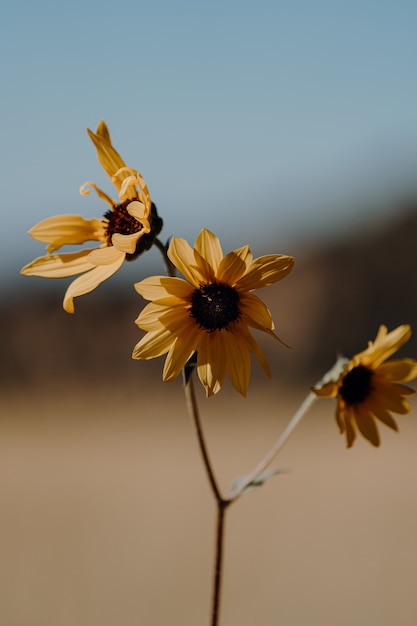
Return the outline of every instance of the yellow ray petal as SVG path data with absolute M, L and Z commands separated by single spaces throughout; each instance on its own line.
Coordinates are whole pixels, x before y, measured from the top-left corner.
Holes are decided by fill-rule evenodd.
M 387 380 L 396 381 L 401 381 L 405 382 L 413 380 L 417 377 L 417 361 L 410 359 L 395 359 L 381 364 L 378 368 L 378 374 L 382 374 Z
M 118 263 L 120 260 L 120 266 L 125 258 L 125 254 L 119 250 L 114 246 L 108 246 L 106 247 L 97 248 L 91 251 L 89 257 L 89 261 L 96 266 L 106 265 Z
M 244 396 L 246 396 L 247 390 L 249 384 L 251 367 L 250 357 L 250 353 L 246 345 L 232 332 L 228 333 L 226 331 L 225 335 L 227 367 L 227 371 L 232 383 L 236 390 Z
M 190 299 L 193 289 L 191 285 L 181 278 L 172 277 L 154 276 L 145 279 L 140 282 L 134 284 L 135 290 L 147 300 L 158 300 L 170 296 L 174 296 L 178 298 Z
M 200 380 L 205 388 L 207 397 L 214 395 L 219 392 L 224 382 L 226 371 L 226 366 L 225 331 L 215 331 L 212 333 L 203 332 L 197 358 L 197 372 Z
M 372 416 L 368 411 L 364 410 L 360 407 L 354 409 L 356 421 L 359 430 L 364 437 L 373 445 L 377 447 L 380 445 L 380 440 L 378 430 L 376 426 L 375 421 Z
M 48 278 L 62 278 L 71 276 L 91 270 L 95 265 L 90 261 L 89 256 L 92 250 L 86 250 L 80 252 L 69 254 L 63 254 L 49 255 L 37 258 L 21 270 L 21 275 L 32 276 L 36 276 Z
M 197 288 L 202 284 L 207 283 L 207 278 L 202 275 L 196 263 L 195 255 L 193 250 L 186 240 L 178 237 L 173 237 L 170 243 L 167 254 L 169 258 L 175 266 L 192 285 Z
M 253 260 L 244 276 L 240 278 L 236 285 L 238 289 L 250 291 L 263 287 L 268 286 L 282 279 L 290 273 L 294 265 L 294 258 L 289 256 L 276 254 L 278 255 L 266 255 Z
M 269 310 L 260 298 L 251 293 L 245 293 L 240 297 L 239 304 L 239 308 L 245 316 L 245 320 L 250 326 L 263 329 L 270 330 L 274 330 L 274 325 L 271 314 Z
M 116 261 L 110 264 L 102 265 L 96 267 L 73 281 L 68 288 L 64 297 L 63 308 L 69 313 L 74 313 L 74 305 L 73 300 L 75 297 L 83 295 L 92 291 L 100 284 L 116 272 L 122 266 L 124 259 L 124 255 L 121 255 Z
M 161 356 L 167 352 L 175 339 L 170 331 L 164 328 L 160 328 L 154 331 L 148 332 L 135 347 L 132 354 L 132 358 L 140 360 L 147 360 Z
M 185 365 L 197 348 L 200 341 L 200 336 L 202 332 L 196 324 L 190 323 L 188 319 L 176 336 L 175 340 L 170 349 L 165 361 L 163 373 L 163 380 L 168 382 L 176 378 L 181 372 Z
M 223 258 L 218 267 L 216 279 L 220 282 L 222 282 L 232 286 L 243 276 L 252 260 L 252 256 L 248 245 L 244 247 L 229 253 Z
M 105 241 L 105 224 L 102 220 L 94 219 L 85 220 L 82 216 L 76 215 L 59 215 L 42 220 L 29 230 L 29 234 L 36 240 L 41 242 L 50 244 L 47 248 L 48 253 L 59 249 L 63 245 L 67 244 L 71 245 L 84 243 L 92 240 Z
M 194 251 L 196 260 L 200 268 L 201 273 L 203 274 L 207 282 L 213 282 L 215 279 L 218 267 L 223 257 L 223 253 L 221 247 L 219 239 L 213 233 L 206 229 L 202 229 L 195 242 Z

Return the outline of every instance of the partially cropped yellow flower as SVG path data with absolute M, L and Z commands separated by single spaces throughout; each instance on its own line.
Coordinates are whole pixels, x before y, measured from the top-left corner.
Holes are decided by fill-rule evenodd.
M 283 278 L 291 271 L 294 261 L 292 257 L 274 254 L 253 259 L 249 246 L 245 246 L 224 256 L 218 238 L 205 228 L 200 233 L 193 248 L 183 239 L 174 237 L 171 241 L 168 252 L 169 258 L 186 279 L 171 277 L 152 276 L 134 286 L 145 299 L 153 301 L 142 310 L 136 322 L 139 327 L 148 332 L 136 346 L 132 356 L 136 359 L 150 359 L 167 353 L 162 379 L 169 381 L 176 378 L 193 354 L 197 350 L 197 373 L 209 396 L 215 394 L 221 389 L 227 372 L 237 392 L 246 395 L 250 377 L 250 354 L 254 353 L 266 375 L 270 376 L 269 368 L 264 354 L 249 331 L 249 327 L 264 331 L 277 339 L 271 314 L 265 305 L 252 291 L 259 288 L 270 285 Z
M 394 430 L 398 430 L 397 424 L 390 413 L 406 414 L 412 409 L 405 396 L 412 394 L 414 390 L 400 383 L 410 381 L 417 377 L 417 360 L 405 358 L 384 362 L 401 347 L 411 337 L 411 329 L 409 325 L 402 325 L 388 333 L 386 326 L 380 325 L 375 342 L 369 342 L 368 348 L 347 360 L 334 379 L 313 390 L 320 398 L 337 398 L 336 419 L 341 432 L 346 434 L 347 446 L 351 448 L 356 437 L 355 426 L 366 439 L 375 446 L 379 446 L 380 442 L 376 421 L 382 422 Z
M 125 260 L 131 260 L 152 246 L 153 241 L 162 228 L 162 221 L 158 216 L 144 179 L 138 171 L 128 167 L 112 145 L 108 129 L 104 121 L 100 121 L 95 134 L 90 129 L 86 129 L 96 148 L 98 160 L 114 184 L 118 194 L 118 200 L 114 200 L 90 181 L 81 186 L 80 192 L 84 195 L 91 193 L 88 187 L 92 187 L 101 199 L 105 201 L 110 207 L 101 219 L 85 219 L 78 215 L 59 215 L 42 220 L 28 232 L 34 239 L 47 244 L 47 255 L 36 259 L 21 270 L 23 275 L 57 278 L 81 275 L 71 283 L 65 294 L 63 305 L 65 310 L 70 313 L 74 312 L 73 298 L 90 292 L 119 269 Z M 88 241 L 99 241 L 100 245 L 92 249 L 84 249 L 74 253 L 52 254 L 64 245 L 82 244 Z

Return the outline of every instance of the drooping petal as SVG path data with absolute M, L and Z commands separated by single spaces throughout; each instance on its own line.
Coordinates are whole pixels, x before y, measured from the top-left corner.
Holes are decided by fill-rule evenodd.
M 379 402 L 375 399 L 372 404 L 372 411 L 376 418 L 392 429 L 398 432 L 398 426 L 396 422 L 389 411 Z
M 117 202 L 111 198 L 97 186 L 93 181 L 87 181 L 81 185 L 79 190 L 80 194 L 85 196 L 90 194 L 90 189 L 87 187 L 92 187 L 96 192 L 99 198 L 106 202 L 113 210 L 117 206 Z
M 116 263 L 125 259 L 125 254 L 113 246 L 108 246 L 104 247 L 96 248 L 90 252 L 89 257 L 89 261 L 95 265 L 95 266 L 108 265 Z
M 21 269 L 21 275 L 32 276 L 36 276 L 48 278 L 62 278 L 71 276 L 91 270 L 94 266 L 89 257 L 92 250 L 86 250 L 75 253 L 49 255 L 37 258 Z
M 105 224 L 102 220 L 94 219 L 85 220 L 82 216 L 76 215 L 59 215 L 42 220 L 29 230 L 29 234 L 36 240 L 41 242 L 50 244 L 47 248 L 47 252 L 52 252 L 67 244 L 70 245 L 81 244 L 92 240 L 101 241 L 105 241 Z
M 180 373 L 197 348 L 200 341 L 201 331 L 198 326 L 192 323 L 187 320 L 177 335 L 173 335 L 175 339 L 167 355 L 164 366 L 163 377 L 163 381 L 170 381 L 176 378 Z
M 249 352 L 254 354 L 266 376 L 270 378 L 271 377 L 271 373 L 268 362 L 264 353 L 257 342 L 252 336 L 246 325 L 242 324 L 235 324 L 230 326 L 230 332 L 234 333 L 239 341 L 246 343 Z
M 134 288 L 141 296 L 147 300 L 158 300 L 166 298 L 170 296 L 186 299 L 190 298 L 193 290 L 192 286 L 187 282 L 181 278 L 173 277 L 153 276 L 145 279 L 140 282 L 134 284 Z
M 125 254 L 133 254 L 136 249 L 137 243 L 141 236 L 146 232 L 144 228 L 141 231 L 127 235 L 119 233 L 114 233 L 112 236 L 112 242 L 114 247 Z
M 251 366 L 250 353 L 246 344 L 242 341 L 232 332 L 229 333 L 225 332 L 225 339 L 227 360 L 226 364 L 228 374 L 234 387 L 241 395 L 246 396 L 250 378 Z
M 353 411 L 349 408 L 345 408 L 339 415 L 340 419 L 343 419 L 345 429 L 347 445 L 348 448 L 352 447 L 353 444 L 356 438 L 356 433 L 353 424 L 355 421 L 355 417 Z
M 226 331 L 215 331 L 212 333 L 203 332 L 197 358 L 197 373 L 200 380 L 205 388 L 207 397 L 217 394 L 223 385 L 226 373 L 226 358 L 224 358 L 226 353 L 225 338 Z
M 274 330 L 274 325 L 271 314 L 269 310 L 260 298 L 251 293 L 246 293 L 241 296 L 239 302 L 239 309 L 245 314 L 245 318 L 248 324 L 253 327 L 269 330 Z
M 122 266 L 124 259 L 124 255 L 120 255 L 116 262 L 98 266 L 74 280 L 68 288 L 64 297 L 63 308 L 69 313 L 74 313 L 74 305 L 73 300 L 75 297 L 83 295 L 92 291 L 100 284 L 116 272 Z
M 373 445 L 377 447 L 380 445 L 380 440 L 378 430 L 376 426 L 375 421 L 370 413 L 366 410 L 359 406 L 354 409 L 356 421 L 359 430 L 364 437 Z
M 253 260 L 244 276 L 237 281 L 236 286 L 239 290 L 248 291 L 271 285 L 287 276 L 294 266 L 294 258 L 289 256 L 276 254 L 263 256 Z

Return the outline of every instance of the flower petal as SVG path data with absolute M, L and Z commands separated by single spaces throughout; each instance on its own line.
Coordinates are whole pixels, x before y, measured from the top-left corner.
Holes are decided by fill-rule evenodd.
M 122 266 L 125 256 L 121 255 L 114 263 L 104 265 L 100 265 L 89 271 L 73 281 L 68 288 L 64 297 L 63 308 L 69 313 L 74 313 L 74 306 L 73 299 L 78 296 L 83 295 L 92 291 L 100 284 L 116 272 Z
M 374 342 L 370 342 L 368 348 L 354 357 L 355 362 L 360 362 L 365 365 L 371 365 L 374 369 L 379 366 L 398 350 L 402 345 L 408 341 L 411 335 L 411 327 L 408 325 L 402 325 L 387 334 L 387 327 L 382 324 L 379 328 L 376 338 Z
M 253 260 L 244 276 L 240 278 L 236 285 L 237 288 L 244 291 L 249 291 L 270 285 L 282 279 L 289 274 L 294 265 L 294 258 L 289 256 L 276 254 L 263 256 Z
M 197 348 L 200 341 L 202 330 L 195 324 L 187 320 L 179 332 L 171 346 L 164 365 L 163 376 L 163 381 L 170 381 L 174 379 L 179 375 L 186 364 Z
M 200 380 L 205 388 L 207 397 L 214 395 L 219 392 L 224 382 L 226 371 L 226 360 L 224 357 L 226 353 L 225 344 L 227 331 L 215 331 L 212 333 L 203 332 L 197 358 L 197 372 Z
M 134 284 L 135 290 L 147 300 L 159 300 L 168 296 L 174 296 L 178 298 L 187 299 L 191 298 L 193 287 L 183 279 L 174 277 L 153 276 L 145 279 L 140 282 Z
M 207 282 L 214 282 L 216 277 L 217 269 L 223 257 L 223 254 L 219 239 L 210 231 L 206 229 L 202 229 L 195 242 L 194 249 L 195 258 L 200 268 L 201 273 L 203 274 Z
M 75 253 L 49 255 L 37 258 L 21 269 L 21 274 L 28 276 L 36 276 L 48 278 L 62 278 L 71 276 L 85 272 L 94 268 L 94 264 L 90 260 L 89 256 L 93 250 L 86 250 Z
M 147 360 L 158 357 L 167 352 L 170 348 L 175 339 L 170 331 L 165 328 L 160 328 L 154 331 L 148 332 L 135 347 L 132 354 L 132 358 L 140 360 Z
M 244 247 L 229 253 L 223 258 L 218 267 L 216 279 L 220 282 L 222 282 L 232 286 L 243 276 L 252 261 L 252 255 L 248 246 L 244 246 Z
M 169 258 L 175 266 L 192 285 L 197 288 L 202 284 L 208 282 L 206 276 L 202 275 L 199 268 L 197 266 L 195 256 L 193 250 L 186 240 L 178 237 L 173 237 L 170 243 L 167 254 Z
M 387 380 L 407 382 L 413 380 L 417 377 L 417 361 L 410 359 L 397 359 L 381 364 L 378 368 L 378 373 L 382 374 Z
M 119 170 L 125 167 L 125 162 L 112 145 L 109 131 L 104 121 L 102 119 L 99 123 L 95 134 L 87 127 L 87 131 L 96 148 L 97 156 L 99 162 L 116 187 L 119 192 L 124 179 L 129 175 L 125 173 L 121 173 L 116 179 L 114 176 Z M 136 199 L 137 195 L 134 187 L 129 187 L 126 192 L 126 199 Z
M 228 374 L 235 389 L 244 396 L 246 396 L 250 378 L 251 366 L 250 353 L 246 344 L 242 341 L 232 332 L 229 333 L 225 332 L 225 338 L 227 361 L 226 360 Z
M 260 298 L 251 293 L 246 293 L 240 296 L 239 308 L 245 316 L 245 320 L 248 324 L 250 326 L 261 329 L 270 330 L 274 330 L 274 325 L 271 314 L 269 310 Z
M 92 240 L 105 241 L 105 224 L 102 220 L 94 219 L 85 220 L 82 216 L 76 215 L 59 215 L 42 220 L 29 230 L 29 234 L 36 240 L 41 242 L 50 244 L 47 248 L 47 252 L 52 252 L 67 244 L 70 245 L 81 244 Z
M 378 430 L 376 426 L 375 421 L 371 414 L 365 409 L 359 406 L 354 409 L 356 423 L 361 434 L 373 445 L 377 447 L 380 445 L 380 440 Z

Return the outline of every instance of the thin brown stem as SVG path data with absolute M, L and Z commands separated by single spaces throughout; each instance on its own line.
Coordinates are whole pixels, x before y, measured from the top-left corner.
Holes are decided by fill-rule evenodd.
M 224 501 L 220 491 L 209 456 L 198 409 L 193 380 L 193 374 L 190 374 L 184 382 L 184 389 L 188 411 L 193 420 L 205 469 L 212 491 L 217 503 L 221 503 Z
M 220 603 L 222 586 L 223 566 L 224 537 L 225 523 L 225 517 L 226 509 L 229 503 L 224 501 L 222 502 L 218 502 L 217 511 L 216 547 L 214 571 L 213 594 L 212 601 L 211 626 L 218 626 L 220 614 Z

